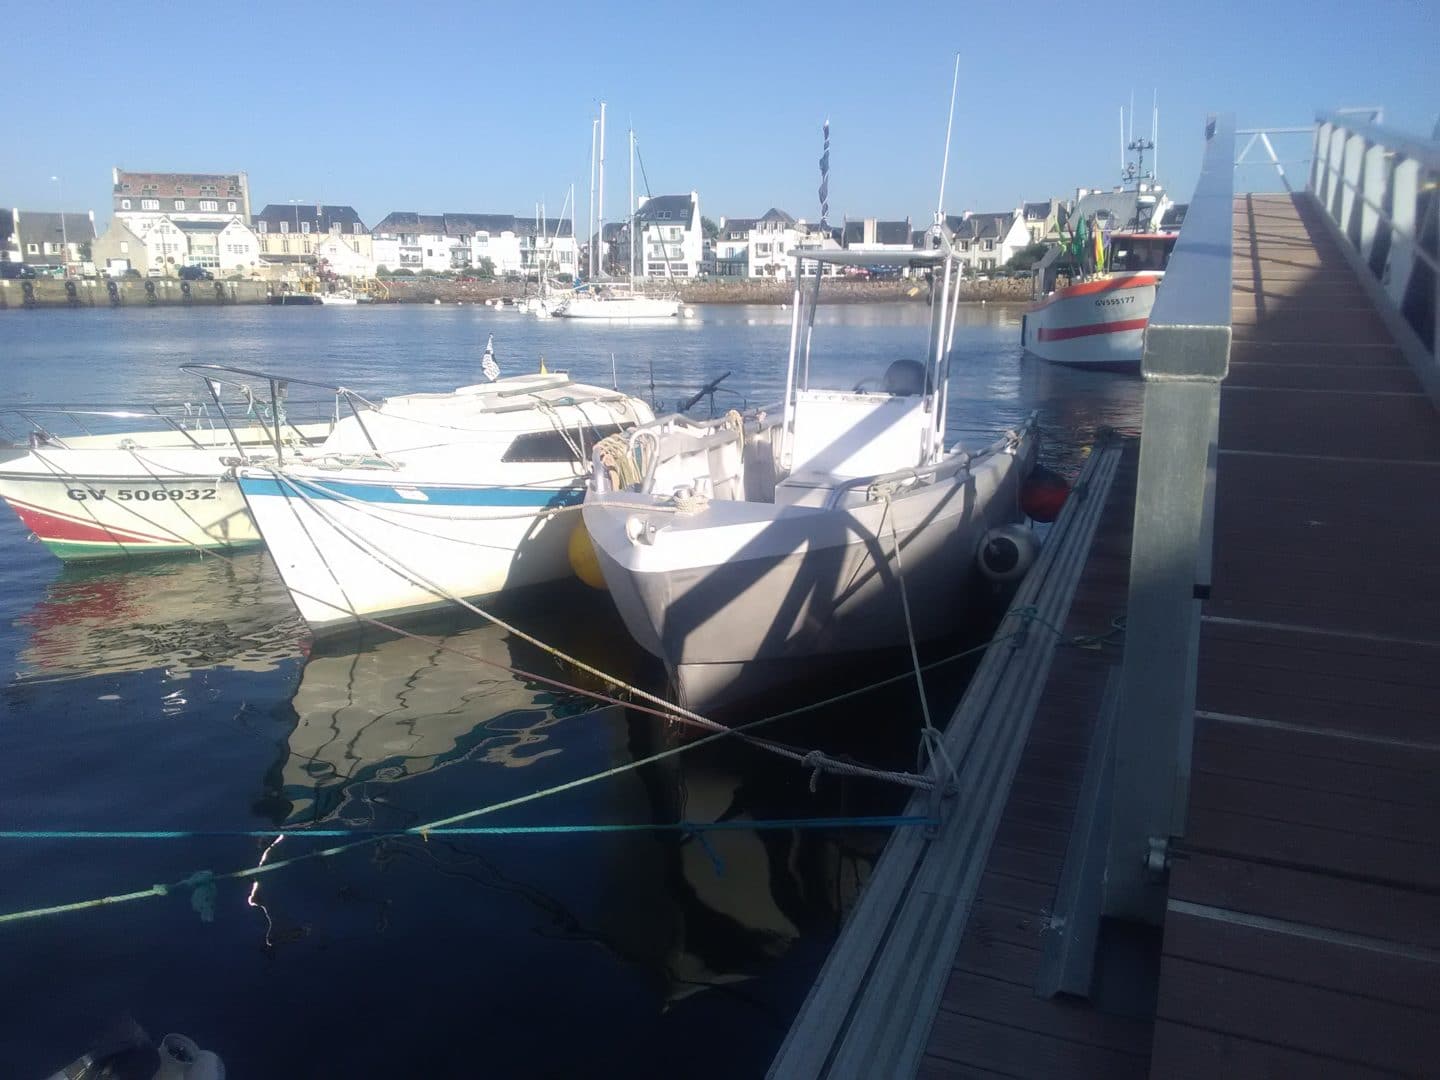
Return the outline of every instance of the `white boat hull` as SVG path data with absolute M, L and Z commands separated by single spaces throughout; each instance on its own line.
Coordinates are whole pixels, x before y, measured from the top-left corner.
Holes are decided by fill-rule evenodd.
M 260 542 L 260 537 L 223 459 L 234 459 L 237 452 L 226 430 L 191 432 L 199 447 L 177 432 L 82 437 L 66 440 L 66 444 L 0 449 L 0 493 L 26 526 L 57 556 L 67 561 L 236 547 Z M 253 428 L 237 432 L 247 445 L 263 452 L 262 433 Z M 329 426 L 301 427 L 306 436 L 321 437 Z
M 562 317 L 574 319 L 613 320 L 666 319 L 678 317 L 680 309 L 680 301 L 643 297 L 590 297 L 576 296 L 554 313 Z
M 990 455 L 968 472 L 895 496 L 888 511 L 881 501 L 836 510 L 716 500 L 692 516 L 662 510 L 664 500 L 655 500 L 656 513 L 635 511 L 634 503 L 649 498 L 630 491 L 589 497 L 582 513 L 613 599 L 635 641 L 665 662 L 686 703 L 701 710 L 749 697 L 808 669 L 843 662 L 845 657 L 906 644 L 909 635 L 897 583 L 894 547 L 898 537 L 914 636 L 925 641 L 952 631 L 962 624 L 981 537 L 991 527 L 1021 519 L 1018 490 L 1034 458 L 1035 441 L 1028 433 L 1009 451 Z
M 1137 370 L 1142 358 L 1144 334 L 1162 275 L 1158 273 L 1118 274 L 1058 290 L 1026 312 L 1022 324 L 1022 346 L 1031 354 L 1053 363 L 1120 370 Z
M 239 469 L 239 486 L 298 610 L 315 633 L 358 627 L 362 616 L 381 617 L 452 605 L 455 598 L 477 598 L 512 588 L 558 580 L 570 576 L 567 545 L 579 516 L 574 509 L 584 495 L 578 478 L 532 486 L 432 484 L 400 478 L 291 467 L 282 475 L 263 469 Z

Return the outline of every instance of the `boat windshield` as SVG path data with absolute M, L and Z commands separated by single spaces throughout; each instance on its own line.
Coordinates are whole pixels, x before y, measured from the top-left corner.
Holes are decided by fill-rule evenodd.
M 1173 235 L 1153 234 L 1116 234 L 1112 240 L 1109 269 L 1116 272 L 1161 271 L 1165 269 L 1170 254 L 1174 247 L 1177 237 Z

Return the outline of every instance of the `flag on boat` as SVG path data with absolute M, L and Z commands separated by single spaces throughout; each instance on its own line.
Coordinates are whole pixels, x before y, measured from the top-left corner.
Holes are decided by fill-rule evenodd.
M 493 334 L 488 336 L 481 364 L 483 374 L 488 381 L 495 381 L 500 376 L 500 370 L 494 354 L 493 341 Z
M 821 178 L 818 192 L 821 212 L 821 226 L 826 226 L 829 208 L 828 199 L 828 182 L 830 147 L 829 126 L 828 117 L 823 125 L 823 152 L 819 162 Z

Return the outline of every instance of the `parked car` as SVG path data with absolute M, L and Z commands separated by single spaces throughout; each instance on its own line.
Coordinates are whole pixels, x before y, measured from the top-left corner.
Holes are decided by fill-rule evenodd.
M 209 281 L 214 279 L 214 273 L 200 266 L 189 265 L 180 267 L 178 274 L 180 279 L 188 281 Z
M 25 264 L 6 261 L 0 263 L 0 278 L 7 279 L 34 279 L 37 275 L 33 268 Z

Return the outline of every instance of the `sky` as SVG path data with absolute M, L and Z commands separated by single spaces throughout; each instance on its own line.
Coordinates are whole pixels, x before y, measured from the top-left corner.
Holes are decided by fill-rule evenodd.
M 353 205 L 370 226 L 392 210 L 533 213 L 537 201 L 558 217 L 572 183 L 582 225 L 588 220 L 592 120 L 604 98 L 607 108 L 606 218 L 623 217 L 628 181 L 625 129 L 633 124 L 653 194 L 698 191 L 705 216 L 757 216 L 773 206 L 815 221 L 822 121 L 831 121 L 830 221 L 868 217 L 930 221 L 937 201 L 954 57 L 961 56 L 945 211 L 996 210 L 1118 181 L 1120 108 L 1135 97 L 1137 133 L 1150 134 L 1152 92 L 1160 103 L 1159 178 L 1180 202 L 1196 183 L 1206 113 L 1233 111 L 1240 127 L 1311 124 L 1318 108 L 1383 104 L 1387 125 L 1429 136 L 1440 113 L 1440 0 L 1250 0 L 1244 3 L 891 3 L 568 4 L 299 2 L 282 7 L 127 5 L 0 1 L 12 41 L 5 63 L 8 107 L 0 120 L 0 205 L 35 210 L 92 208 L 102 228 L 110 213 L 112 166 L 138 171 L 248 172 L 253 210 L 294 199 Z M 1284 158 L 1308 154 L 1304 139 L 1276 145 Z

